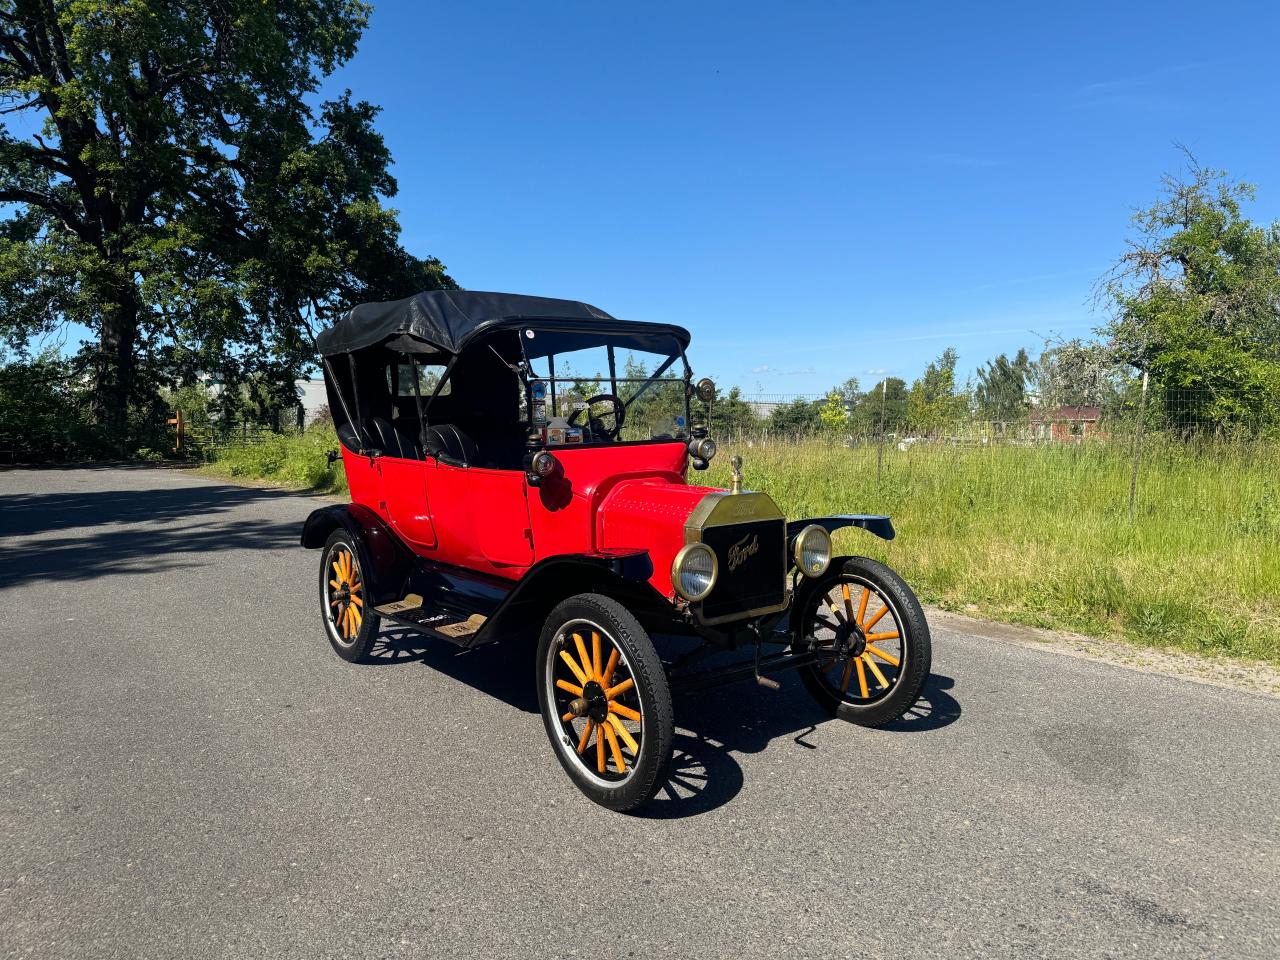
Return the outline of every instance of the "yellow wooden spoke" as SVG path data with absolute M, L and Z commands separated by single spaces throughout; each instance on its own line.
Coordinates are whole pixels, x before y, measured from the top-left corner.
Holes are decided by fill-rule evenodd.
M 886 653 L 868 643 L 865 648 L 866 652 L 871 653 L 894 666 L 900 666 L 900 660 L 896 657 Z
M 341 583 L 337 580 L 330 579 L 329 582 L 330 586 L 335 589 L 341 589 Z
M 869 642 L 884 640 L 895 639 L 899 637 L 898 631 L 891 631 L 880 633 L 868 634 L 865 639 Z
M 842 583 L 841 585 L 846 614 L 849 620 L 853 620 L 854 614 L 851 597 L 850 590 L 848 583 Z
M 562 722 L 569 723 L 576 717 L 571 710 L 562 715 L 561 718 Z
M 579 666 L 565 650 L 561 650 L 558 654 L 581 684 L 585 686 L 588 681 L 588 677 L 583 672 Z
M 349 579 L 350 567 L 349 555 L 344 550 L 338 554 L 341 567 L 341 573 L 342 579 L 346 580 Z
M 363 608 L 363 601 L 358 596 L 352 595 L 350 598 L 350 602 L 358 608 Z
M 634 682 L 632 678 L 627 678 L 620 683 L 606 690 L 605 693 L 606 699 L 610 700 L 615 699 L 617 695 L 630 689 L 634 686 Z
M 890 610 L 886 603 L 869 621 L 862 625 L 864 630 L 867 631 L 871 630 L 878 621 Z
M 583 640 L 580 635 L 575 633 L 572 637 L 580 658 L 579 662 L 581 665 L 584 685 L 588 679 L 596 679 L 596 672 L 593 668 L 591 659 L 588 654 Z
M 856 621 L 854 621 L 860 626 L 865 616 L 867 606 L 871 592 L 869 588 L 864 588 L 860 601 Z
M 352 593 L 358 593 L 362 588 L 362 583 L 358 579 L 349 584 L 349 588 Z
M 363 616 L 361 610 L 353 605 L 349 607 L 352 614 L 356 633 L 362 628 L 362 620 Z
M 602 775 L 606 773 L 606 761 L 605 738 L 598 732 L 596 737 L 597 755 L 597 770 Z
M 349 639 L 352 633 L 352 621 L 351 614 L 352 608 L 348 606 L 344 608 L 344 635 Z
M 596 679 L 601 681 L 602 675 L 601 637 L 598 632 L 592 630 L 592 656 L 591 665 Z
M 840 687 L 840 691 L 842 695 L 847 693 L 852 674 L 853 662 L 849 661 L 846 665 L 843 674 Z
M 576 696 L 581 696 L 583 693 L 583 688 L 570 683 L 562 679 L 556 679 L 556 687 Z
M 608 712 L 616 714 L 624 718 L 639 722 L 641 721 L 641 715 L 639 712 L 614 701 L 608 702 Z
M 883 673 L 874 661 L 869 654 L 864 653 L 861 658 L 874 675 L 882 687 L 888 688 L 889 684 Z
M 335 573 L 338 582 L 334 585 L 339 588 L 341 584 L 340 582 L 344 579 L 341 567 L 339 562 L 335 560 L 331 565 Z
M 611 683 L 614 670 L 615 670 L 620 657 L 619 650 L 615 647 L 611 652 L 608 660 L 603 671 L 601 683 L 606 687 Z
M 603 728 L 618 772 L 625 773 L 627 768 L 616 736 L 612 725 L 605 725 Z
M 634 755 L 639 756 L 639 745 L 620 720 L 613 713 L 607 714 L 608 723 L 627 746 L 631 750 Z
M 595 726 L 594 721 L 588 719 L 577 748 L 577 752 L 580 756 L 584 753 L 590 741 L 592 732 Z
M 856 667 L 858 678 L 861 696 L 865 698 L 869 696 L 869 694 L 862 657 L 858 657 L 853 662 Z

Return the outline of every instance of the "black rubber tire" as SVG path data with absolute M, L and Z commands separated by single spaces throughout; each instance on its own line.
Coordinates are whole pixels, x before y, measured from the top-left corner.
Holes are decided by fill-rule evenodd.
M 366 662 L 380 629 L 380 617 L 369 608 L 367 583 L 357 547 L 350 535 L 343 528 L 337 528 L 328 538 L 321 553 L 319 576 L 319 602 L 326 635 L 335 653 L 344 660 L 354 663 Z M 329 614 L 329 600 L 326 590 L 331 573 L 329 566 L 334 547 L 339 544 L 345 547 L 353 556 L 357 572 L 365 586 L 363 593 L 365 604 L 360 627 L 353 642 L 345 643 L 340 639 L 336 626 Z
M 842 581 L 851 578 L 871 584 L 874 589 L 889 600 L 903 632 L 904 667 L 899 679 L 887 695 L 868 704 L 850 703 L 824 681 L 819 666 L 801 667 L 798 672 L 805 687 L 819 704 L 834 716 L 862 726 L 877 727 L 900 718 L 916 704 L 931 668 L 931 635 L 924 613 L 914 593 L 898 574 L 884 564 L 866 557 L 851 557 L 832 562 L 832 568 L 799 598 L 796 613 L 803 619 L 816 604 L 816 600 Z M 794 627 L 803 631 L 807 624 L 796 622 Z
M 648 634 L 631 613 L 615 600 L 599 594 L 579 594 L 564 600 L 551 611 L 540 636 L 536 656 L 536 674 L 539 705 L 553 752 L 575 785 L 591 800 L 614 811 L 625 812 L 636 808 L 651 799 L 666 779 L 673 752 L 674 728 L 672 701 L 665 669 Z M 586 778 L 558 746 L 564 736 L 554 703 L 549 700 L 546 680 L 547 658 L 555 656 L 554 639 L 564 625 L 576 619 L 592 620 L 605 628 L 627 658 L 642 707 L 642 736 L 639 756 L 634 763 L 632 774 L 616 786 L 603 786 Z

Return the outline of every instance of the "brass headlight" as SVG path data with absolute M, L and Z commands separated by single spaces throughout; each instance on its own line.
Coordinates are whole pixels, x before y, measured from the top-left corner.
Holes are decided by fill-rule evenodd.
M 715 584 L 718 572 L 718 562 L 714 551 L 704 543 L 694 542 L 685 545 L 677 554 L 672 564 L 671 577 L 673 586 L 678 594 L 685 599 L 694 602 L 704 599 L 711 591 Z
M 815 578 L 825 573 L 830 563 L 832 552 L 832 545 L 830 536 L 824 528 L 816 524 L 811 524 L 803 529 L 795 538 L 793 546 L 793 557 L 798 569 L 807 576 Z

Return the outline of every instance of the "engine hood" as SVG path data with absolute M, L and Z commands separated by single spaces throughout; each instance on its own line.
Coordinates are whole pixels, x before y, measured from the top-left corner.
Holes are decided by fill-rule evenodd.
M 724 489 L 673 483 L 655 479 L 638 479 L 621 482 L 610 491 L 601 504 L 597 517 L 597 542 L 603 549 L 647 549 L 653 564 L 654 572 L 650 582 L 664 596 L 675 597 L 670 577 L 671 566 L 677 553 L 686 543 L 701 539 L 700 531 L 705 528 L 761 519 L 782 518 L 782 514 L 767 494 L 755 492 L 730 494 Z

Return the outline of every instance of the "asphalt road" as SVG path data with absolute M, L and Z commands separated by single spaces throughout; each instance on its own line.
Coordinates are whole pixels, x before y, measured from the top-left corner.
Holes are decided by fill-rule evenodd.
M 0 955 L 18 957 L 827 957 L 1280 957 L 1279 700 L 937 630 L 934 674 L 918 711 L 889 730 L 871 731 L 822 718 L 793 676 L 777 694 L 747 684 L 676 701 L 678 766 L 668 790 L 641 817 L 612 814 L 583 799 L 560 771 L 540 724 L 528 660 L 501 646 L 464 655 L 393 632 L 378 664 L 353 667 L 330 653 L 316 612 L 316 554 L 296 546 L 300 524 L 315 500 L 210 482 L 179 470 L 99 469 L 0 471 L 0 942 Z

